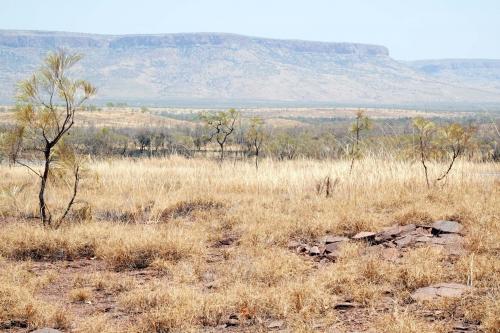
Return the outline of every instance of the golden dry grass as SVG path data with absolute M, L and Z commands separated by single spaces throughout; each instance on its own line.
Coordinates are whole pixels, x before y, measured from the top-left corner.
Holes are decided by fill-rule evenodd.
M 0 166 L 0 186 L 2 193 L 0 204 L 0 257 L 1 305 L 0 322 L 17 318 L 27 321 L 32 328 L 47 325 L 67 327 L 76 332 L 188 332 L 209 331 L 226 322 L 231 313 L 239 318 L 240 325 L 234 330 L 250 332 L 266 331 L 268 321 L 280 319 L 291 332 L 326 331 L 332 327 L 340 331 L 403 332 L 447 332 L 456 321 L 468 320 L 490 333 L 499 329 L 498 287 L 500 279 L 499 241 L 500 237 L 500 185 L 498 164 L 458 162 L 446 183 L 426 189 L 420 164 L 395 160 L 365 159 L 356 164 L 352 176 L 348 176 L 349 163 L 341 161 L 297 161 L 283 162 L 263 161 L 258 173 L 250 163 L 228 161 L 220 167 L 216 162 L 173 157 L 168 159 L 112 160 L 92 163 L 80 190 L 78 207 L 91 207 L 83 220 L 76 214 L 59 230 L 42 229 L 30 216 L 36 215 L 36 186 L 31 175 L 24 168 Z M 465 225 L 467 254 L 451 259 L 441 248 L 429 247 L 409 249 L 397 263 L 385 260 L 368 246 L 360 243 L 345 244 L 338 262 L 323 264 L 287 249 L 289 240 L 312 241 L 327 234 L 351 236 L 358 231 L 378 231 L 393 224 L 428 223 L 438 219 L 453 219 Z M 474 289 L 462 299 L 436 304 L 411 303 L 408 296 L 417 288 L 440 282 L 466 283 L 472 276 Z M 67 260 L 84 260 L 100 270 L 61 273 L 64 279 L 45 269 L 31 274 L 28 266 L 51 261 L 63 271 Z M 120 321 L 99 310 L 87 312 L 82 316 L 55 319 L 60 305 L 70 303 L 74 311 L 103 299 L 109 303 Z M 45 286 L 47 273 L 66 289 L 60 304 L 48 296 Z M 340 179 L 329 198 L 316 194 L 316 183 L 327 176 Z M 356 301 L 361 307 L 351 310 L 351 316 L 333 309 L 337 301 Z M 49 204 L 62 208 L 66 194 L 60 189 L 50 189 Z M 436 164 L 431 166 L 431 174 L 437 174 L 444 166 Z M 12 279 L 14 269 L 26 280 Z

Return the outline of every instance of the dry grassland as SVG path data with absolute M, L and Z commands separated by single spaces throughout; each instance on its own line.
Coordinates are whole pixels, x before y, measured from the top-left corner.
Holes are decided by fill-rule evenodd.
M 458 162 L 445 183 L 427 190 L 420 165 L 391 159 L 363 159 L 356 165 L 352 175 L 348 176 L 349 162 L 308 160 L 284 162 L 263 161 L 257 173 L 251 163 L 227 161 L 222 167 L 212 161 L 174 157 L 166 159 L 113 160 L 90 163 L 78 197 L 79 202 L 69 222 L 56 231 L 38 226 L 36 194 L 37 184 L 25 168 L 0 166 L 0 324 L 5 332 L 24 332 L 30 329 L 48 326 L 71 332 L 266 332 L 274 330 L 285 332 L 449 332 L 462 325 L 473 331 L 498 332 L 500 325 L 499 283 L 500 279 L 500 168 L 498 164 Z M 397 258 L 386 258 L 379 247 L 360 241 L 349 241 L 343 245 L 335 262 L 304 255 L 289 247 L 291 241 L 310 243 L 326 235 L 351 236 L 361 231 L 379 231 L 391 225 L 428 224 L 440 219 L 455 220 L 464 226 L 464 252 L 452 256 L 441 247 L 428 245 L 402 248 Z M 440 282 L 470 283 L 472 287 L 460 298 L 445 298 L 429 302 L 416 302 L 409 297 L 416 289 Z M 316 184 L 327 176 L 338 180 L 330 197 L 317 193 Z M 61 208 L 69 194 L 61 189 L 50 188 L 49 204 Z M 430 173 L 436 174 L 445 166 L 433 164 Z M 344 309 L 337 304 L 346 302 L 354 306 Z

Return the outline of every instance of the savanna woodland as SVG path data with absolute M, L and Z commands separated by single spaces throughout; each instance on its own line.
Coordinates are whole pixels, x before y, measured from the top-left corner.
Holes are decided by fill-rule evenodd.
M 330 115 L 309 118 L 301 110 L 223 109 L 188 110 L 130 106 L 117 102 L 98 107 L 91 102 L 99 87 L 73 76 L 72 69 L 82 56 L 63 50 L 49 54 L 38 71 L 18 85 L 17 105 L 2 107 L 0 114 L 1 155 L 0 174 L 0 331 L 21 333 L 45 327 L 67 332 L 419 332 L 499 332 L 500 326 L 500 177 L 499 117 L 481 113 L 362 109 L 322 110 Z

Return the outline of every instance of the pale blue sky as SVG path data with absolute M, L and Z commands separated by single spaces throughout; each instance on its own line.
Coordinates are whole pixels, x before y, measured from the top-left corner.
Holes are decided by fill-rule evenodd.
M 75 0 L 0 0 L 0 29 L 51 30 L 110 34 L 197 32 L 225 32 L 264 37 L 379 44 L 387 46 L 393 58 L 405 60 L 437 58 L 500 58 L 500 0 L 252 0 L 239 1 L 223 0 Z

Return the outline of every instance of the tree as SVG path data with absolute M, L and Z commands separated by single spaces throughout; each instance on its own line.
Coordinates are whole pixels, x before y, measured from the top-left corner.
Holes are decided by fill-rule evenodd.
M 449 165 L 446 169 L 436 180 L 436 182 L 444 179 L 448 175 L 452 168 L 457 158 L 464 153 L 468 146 L 476 130 L 473 126 L 465 127 L 457 123 L 453 123 L 443 128 L 442 129 L 442 143 L 441 145 L 445 152 L 449 155 L 450 159 Z
M 223 111 L 216 113 L 204 113 L 200 115 L 200 118 L 204 123 L 209 132 L 208 139 L 210 141 L 215 139 L 218 144 L 220 148 L 220 162 L 222 163 L 224 159 L 224 147 L 228 139 L 235 129 L 235 124 L 240 114 L 233 108 L 227 111 Z
M 264 123 L 261 117 L 254 117 L 250 119 L 250 125 L 246 136 L 254 151 L 255 155 L 255 165 L 257 171 L 258 169 L 258 160 L 263 141 L 265 140 L 266 134 L 264 130 Z
M 140 152 L 142 155 L 146 147 L 150 150 L 151 144 L 152 134 L 151 132 L 146 130 L 143 130 L 136 134 L 136 140 L 139 145 L 140 149 Z
M 420 161 L 423 167 L 427 186 L 429 189 L 430 185 L 428 174 L 428 167 L 426 162 L 429 158 L 432 148 L 432 142 L 434 138 L 436 131 L 436 125 L 431 121 L 425 119 L 421 117 L 416 117 L 418 118 L 413 119 L 413 127 L 417 130 L 418 148 L 420 157 Z
M 74 203 L 80 178 L 80 162 L 69 145 L 63 139 L 74 125 L 76 113 L 82 110 L 85 102 L 96 93 L 96 89 L 88 82 L 83 80 L 75 80 L 68 77 L 68 70 L 81 59 L 81 55 L 60 50 L 54 53 L 49 53 L 45 59 L 40 70 L 34 73 L 30 78 L 20 82 L 18 86 L 15 129 L 10 133 L 16 140 L 10 140 L 10 145 L 17 148 L 17 155 L 15 162 L 27 168 L 40 178 L 39 198 L 39 205 L 40 219 L 43 225 L 58 227 L 64 219 Z M 68 183 L 66 178 L 70 172 L 74 178 L 72 196 L 61 216 L 55 221 L 48 208 L 46 200 L 46 191 L 48 183 L 61 181 Z M 42 169 L 38 171 L 36 166 L 30 166 L 30 159 L 36 162 L 41 159 L 43 163 Z M 24 152 L 23 159 L 18 156 Z
M 351 161 L 349 174 L 351 174 L 353 169 L 355 160 L 360 157 L 361 153 L 360 146 L 359 148 L 360 142 L 360 137 L 362 132 L 371 129 L 371 122 L 369 118 L 365 115 L 363 110 L 358 110 L 356 114 L 355 122 L 351 126 L 350 132 L 354 134 L 355 137 L 350 154 L 352 159 Z

